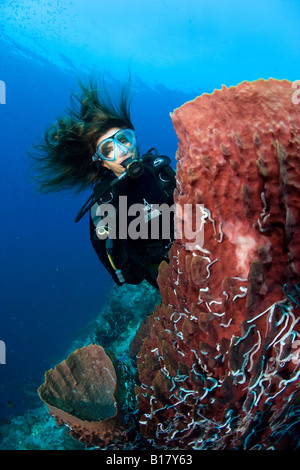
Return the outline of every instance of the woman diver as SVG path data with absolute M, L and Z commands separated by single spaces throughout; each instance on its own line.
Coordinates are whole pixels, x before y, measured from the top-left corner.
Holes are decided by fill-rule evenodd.
M 170 229 L 167 234 L 162 230 L 163 207 L 173 208 L 173 194 L 175 187 L 175 172 L 170 166 L 170 159 L 166 156 L 159 156 L 155 148 L 140 157 L 136 136 L 130 116 L 130 104 L 128 84 L 124 86 L 118 103 L 113 102 L 104 85 L 101 95 L 92 79 L 87 87 L 80 82 L 81 92 L 80 96 L 71 94 L 71 107 L 64 116 L 48 128 L 40 145 L 36 147 L 40 152 L 36 155 L 32 155 L 35 161 L 41 190 L 46 191 L 75 188 L 79 191 L 88 188 L 93 188 L 93 193 L 78 213 L 75 222 L 79 221 L 88 210 L 90 214 L 90 236 L 92 244 L 100 260 L 118 285 L 125 283 L 138 284 L 145 279 L 152 285 L 157 287 L 158 266 L 162 260 L 168 261 L 168 251 L 174 238 L 173 217 L 172 211 L 168 213 Z M 124 237 L 124 227 L 120 227 L 120 222 L 129 226 L 134 219 L 130 207 L 140 207 L 142 213 L 135 227 L 140 226 L 140 231 L 127 230 Z M 111 207 L 115 225 L 113 231 L 107 215 Z M 156 223 L 156 230 L 151 229 L 151 224 Z M 126 207 L 123 205 L 126 197 Z

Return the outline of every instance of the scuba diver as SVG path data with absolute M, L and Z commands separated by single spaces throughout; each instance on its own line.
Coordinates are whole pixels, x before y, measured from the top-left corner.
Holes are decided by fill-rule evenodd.
M 75 219 L 76 224 L 88 211 L 90 222 L 90 237 L 92 245 L 100 260 L 117 285 L 127 284 L 140 284 L 144 279 L 157 288 L 158 265 L 164 260 L 168 261 L 168 253 L 174 238 L 173 192 L 176 186 L 175 172 L 170 165 L 171 161 L 169 157 L 159 154 L 154 147 L 145 154 L 140 156 L 137 139 L 130 116 L 130 102 L 127 83 L 123 88 L 119 102 L 113 102 L 106 88 L 102 86 L 101 96 L 96 84 L 91 80 L 88 87 L 80 83 L 82 94 L 79 96 L 71 94 L 71 107 L 66 116 L 62 117 L 45 132 L 43 143 L 35 148 L 42 152 L 32 156 L 38 169 L 38 179 L 41 191 L 46 191 L 76 188 L 80 191 L 91 187 L 93 192 L 80 210 Z M 167 230 L 163 229 L 163 218 L 166 213 L 168 217 Z M 167 207 L 170 211 L 163 211 Z M 138 212 L 141 216 L 135 217 Z

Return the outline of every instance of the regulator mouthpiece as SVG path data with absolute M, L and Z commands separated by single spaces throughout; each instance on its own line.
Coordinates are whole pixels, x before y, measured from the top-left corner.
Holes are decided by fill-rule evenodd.
M 136 179 L 140 177 L 143 174 L 144 170 L 144 165 L 142 161 L 142 160 L 131 157 L 130 157 L 126 159 L 120 164 L 125 168 L 125 174 L 131 178 Z

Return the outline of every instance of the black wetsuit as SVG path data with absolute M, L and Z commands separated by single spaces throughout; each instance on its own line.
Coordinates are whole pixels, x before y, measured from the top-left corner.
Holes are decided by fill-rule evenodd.
M 162 259 L 168 261 L 168 252 L 174 237 L 173 210 L 164 212 L 162 204 L 166 204 L 173 208 L 173 192 L 175 188 L 175 172 L 169 165 L 170 160 L 166 157 L 164 163 L 160 169 L 156 170 L 154 163 L 158 156 L 148 155 L 144 160 L 144 173 L 137 179 L 125 178 L 101 195 L 100 203 L 109 203 L 115 206 L 117 226 L 115 237 L 110 244 L 110 255 L 114 265 L 111 264 L 107 249 L 108 244 L 107 240 L 97 236 L 95 212 L 97 208 L 97 202 L 90 211 L 90 235 L 92 244 L 101 262 L 111 275 L 118 286 L 122 284 L 116 272 L 116 268 L 121 271 L 125 283 L 132 284 L 138 284 L 144 279 L 157 288 L 156 278 L 158 273 L 157 268 Z M 138 203 L 139 211 L 132 215 L 125 214 L 125 208 L 129 208 Z M 162 217 L 169 217 L 164 226 L 167 230 L 162 231 Z M 124 222 L 127 222 L 127 232 L 124 238 Z M 138 231 L 141 235 L 136 238 Z

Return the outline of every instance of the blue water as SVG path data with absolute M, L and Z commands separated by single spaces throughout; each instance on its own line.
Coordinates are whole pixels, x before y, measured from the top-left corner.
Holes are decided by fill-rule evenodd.
M 63 357 L 71 342 L 101 309 L 112 281 L 97 259 L 90 244 L 87 218 L 75 225 L 73 219 L 88 194 L 60 194 L 40 195 L 30 177 L 30 161 L 26 153 L 31 144 L 37 144 L 45 128 L 58 117 L 69 104 L 70 92 L 77 89 L 77 76 L 85 77 L 90 70 L 101 72 L 106 70 L 118 79 L 126 78 L 129 68 L 134 79 L 135 95 L 132 106 L 132 116 L 142 152 L 154 146 L 172 158 L 174 167 L 177 139 L 168 114 L 178 106 L 204 92 L 210 92 L 223 85 L 235 85 L 241 81 L 262 78 L 287 78 L 292 81 L 300 79 L 300 0 L 250 0 L 225 2 L 221 0 L 142 0 L 124 0 L 16 1 L 10 0 L 0 4 L 0 78 L 6 85 L 6 103 L 0 106 L 1 169 L 0 173 L 1 207 L 0 253 L 1 259 L 1 300 L 0 339 L 6 343 L 6 364 L 0 364 L 0 423 L 11 415 L 17 415 L 40 403 L 35 390 L 43 381 L 43 372 Z

